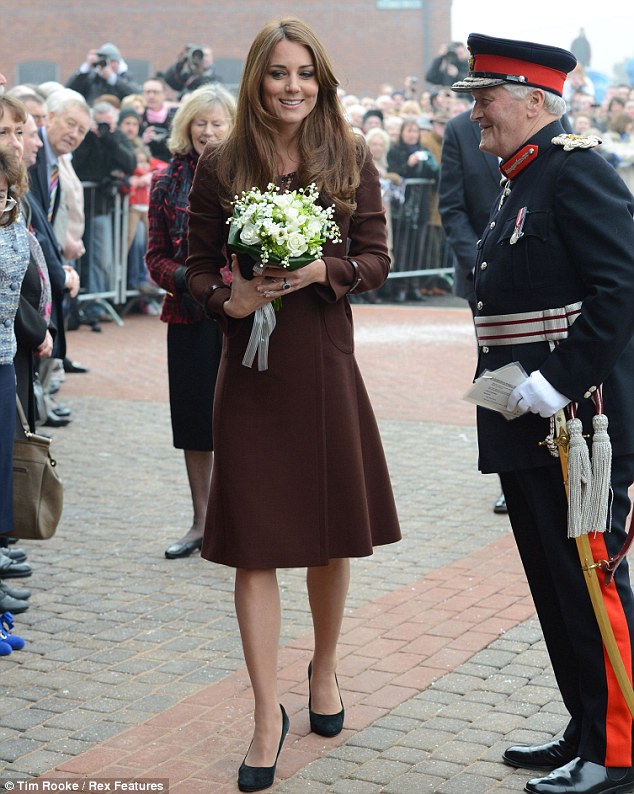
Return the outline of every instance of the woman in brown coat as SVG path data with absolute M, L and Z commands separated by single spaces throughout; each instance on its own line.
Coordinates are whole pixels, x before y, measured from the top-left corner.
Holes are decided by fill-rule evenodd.
M 235 600 L 245 657 L 255 697 L 255 732 L 237 780 L 242 791 L 256 791 L 273 784 L 277 758 L 289 721 L 278 700 L 276 674 L 281 615 L 276 568 L 305 566 L 316 647 L 309 672 L 311 729 L 329 737 L 342 730 L 344 713 L 336 679 L 336 653 L 349 579 L 349 558 L 371 554 L 373 547 L 401 539 L 388 472 L 374 415 L 354 357 L 352 317 L 347 293 L 377 289 L 390 271 L 379 178 L 362 138 L 353 133 L 346 122 L 336 94 L 337 82 L 322 44 L 301 20 L 287 19 L 269 24 L 257 35 L 245 63 L 234 129 L 216 151 L 206 151 L 200 159 L 190 196 L 189 251 L 187 278 L 189 290 L 224 330 L 224 346 L 216 390 L 213 433 L 216 458 L 202 551 L 205 559 L 236 567 Z M 220 270 L 226 265 L 227 220 L 235 196 L 256 186 L 264 190 L 271 181 L 291 190 L 316 183 L 323 206 L 334 205 L 343 243 L 325 243 L 322 257 L 291 273 L 271 266 L 249 280 L 242 277 L 235 255 L 231 256 L 232 284 L 226 287 Z M 267 370 L 242 364 L 256 310 L 284 296 L 270 340 Z

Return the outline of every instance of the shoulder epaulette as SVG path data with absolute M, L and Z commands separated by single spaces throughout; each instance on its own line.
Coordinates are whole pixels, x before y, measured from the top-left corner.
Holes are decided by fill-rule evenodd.
M 570 151 L 577 148 L 587 149 L 588 148 L 593 148 L 601 144 L 602 140 L 596 136 L 591 135 L 562 134 L 551 139 L 552 145 L 562 146 L 565 151 Z

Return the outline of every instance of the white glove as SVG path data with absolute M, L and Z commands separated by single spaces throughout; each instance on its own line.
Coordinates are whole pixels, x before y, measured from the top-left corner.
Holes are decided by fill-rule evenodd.
M 507 411 L 512 412 L 517 410 L 523 413 L 532 412 L 546 418 L 553 416 L 556 412 L 567 405 L 570 401 L 567 397 L 558 392 L 544 377 L 538 369 L 512 391 L 507 404 Z

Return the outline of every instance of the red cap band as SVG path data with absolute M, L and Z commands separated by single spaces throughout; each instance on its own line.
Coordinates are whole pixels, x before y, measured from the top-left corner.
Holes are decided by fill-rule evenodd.
M 543 87 L 561 95 L 567 74 L 549 67 L 517 59 L 495 55 L 482 55 L 475 55 L 475 61 L 472 72 L 477 73 L 481 72 L 505 75 L 522 76 L 526 78 L 526 84 L 531 84 Z

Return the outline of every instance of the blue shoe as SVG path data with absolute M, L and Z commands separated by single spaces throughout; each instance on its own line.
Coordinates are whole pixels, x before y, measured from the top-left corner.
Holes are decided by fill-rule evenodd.
M 4 612 L 0 617 L 0 645 L 7 645 L 10 649 L 9 653 L 13 650 L 20 650 L 24 648 L 25 644 L 25 640 L 20 637 L 11 634 L 10 631 L 14 626 L 13 615 L 9 612 Z M 4 655 L 9 655 L 5 653 Z

